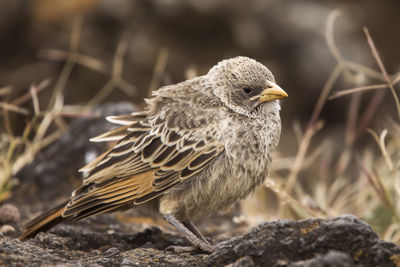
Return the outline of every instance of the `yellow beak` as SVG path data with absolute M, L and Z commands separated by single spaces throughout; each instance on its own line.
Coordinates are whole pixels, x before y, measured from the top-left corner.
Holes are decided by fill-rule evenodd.
M 288 97 L 288 94 L 280 87 L 276 84 L 270 81 L 266 89 L 263 90 L 259 96 L 259 102 L 262 103 L 269 101 L 275 100 Z

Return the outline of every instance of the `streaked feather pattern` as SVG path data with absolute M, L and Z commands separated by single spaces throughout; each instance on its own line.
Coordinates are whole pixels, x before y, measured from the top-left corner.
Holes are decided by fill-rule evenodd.
M 198 128 L 183 128 L 177 129 L 175 125 L 183 123 L 181 118 L 187 119 L 186 115 L 173 114 L 182 118 L 171 117 L 163 117 L 158 114 L 152 116 L 147 112 L 140 112 L 126 115 L 109 117 L 107 119 L 112 122 L 123 125 L 119 127 L 92 139 L 97 142 L 113 140 L 119 141 L 115 146 L 81 169 L 89 174 L 84 180 L 84 184 L 73 193 L 72 198 L 62 215 L 69 220 L 74 221 L 95 214 L 112 211 L 128 205 L 144 203 L 159 196 L 171 188 L 198 173 L 203 169 L 224 150 L 223 145 L 210 139 L 198 138 Z M 195 123 L 185 123 L 191 127 L 194 127 Z

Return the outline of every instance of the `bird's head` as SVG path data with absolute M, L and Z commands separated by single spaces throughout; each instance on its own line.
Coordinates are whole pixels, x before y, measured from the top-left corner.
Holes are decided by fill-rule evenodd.
M 252 59 L 245 57 L 237 57 L 230 59 L 221 61 L 210 70 L 207 75 L 212 82 L 213 93 L 229 108 L 236 112 L 250 117 L 254 117 L 260 115 L 258 111 L 263 110 L 279 110 L 279 99 L 287 97 L 287 93 L 277 85 L 271 72 L 262 64 Z

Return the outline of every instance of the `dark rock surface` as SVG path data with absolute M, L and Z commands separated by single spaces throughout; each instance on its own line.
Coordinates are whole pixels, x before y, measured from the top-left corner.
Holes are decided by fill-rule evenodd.
M 139 232 L 132 232 L 127 225 L 118 221 L 112 215 L 106 215 L 70 225 L 61 225 L 47 233 L 41 233 L 34 238 L 23 242 L 9 235 L 0 234 L 0 266 L 54 265 L 56 264 L 110 266 L 264 266 L 399 266 L 400 254 L 400 248 L 394 244 L 380 240 L 373 230 L 365 223 L 352 215 L 345 215 L 330 219 L 311 219 L 299 221 L 281 220 L 264 223 L 250 230 L 247 234 L 218 243 L 216 251 L 210 255 L 198 253 L 194 254 L 185 253 L 179 254 L 165 250 L 168 245 L 187 245 L 186 241 L 179 235 L 170 233 L 157 227 L 151 227 Z
M 252 230 L 247 234 L 241 237 L 232 239 L 218 244 L 218 250 L 207 258 L 207 265 L 210 266 L 231 263 L 233 259 L 238 259 L 242 257 L 249 257 L 257 264 L 264 264 L 269 267 L 278 264 L 282 266 L 329 266 L 337 266 L 339 262 L 350 264 L 350 266 L 360 263 L 366 266 L 394 266 L 400 256 L 400 248 L 394 244 L 380 240 L 378 236 L 368 224 L 351 215 L 345 215 L 331 219 L 311 219 L 299 221 L 281 220 L 262 224 Z

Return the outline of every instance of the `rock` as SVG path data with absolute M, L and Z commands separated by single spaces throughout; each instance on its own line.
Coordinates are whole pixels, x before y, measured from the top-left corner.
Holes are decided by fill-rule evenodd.
M 19 209 L 14 205 L 12 204 L 5 204 L 0 206 L 0 224 L 10 223 L 13 222 L 17 222 L 20 220 L 21 216 Z
M 329 219 L 310 219 L 298 221 L 288 220 L 281 220 L 264 223 L 250 230 L 247 234 L 224 241 L 216 245 L 217 250 L 211 255 L 199 253 L 195 254 L 184 253 L 178 254 L 164 249 L 170 245 L 187 245 L 186 241 L 179 235 L 166 232 L 158 228 L 154 227 L 135 233 L 121 222 L 117 221 L 112 215 L 101 215 L 92 220 L 79 222 L 69 225 L 61 225 L 46 233 L 41 233 L 36 237 L 24 242 L 0 234 L 0 266 L 19 265 L 50 265 L 61 264 L 65 265 L 128 266 L 226 266 L 310 266 L 399 266 L 400 248 L 392 243 L 381 240 L 368 224 L 352 215 L 345 215 Z M 119 230 L 112 234 L 106 234 L 107 225 L 111 224 L 122 224 Z
M 253 261 L 252 257 L 248 256 L 243 256 L 245 257 L 240 258 L 237 260 L 236 261 L 233 265 L 233 267 L 250 267 L 255 265 L 254 261 Z
M 205 266 L 225 265 L 234 262 L 242 257 L 251 257 L 256 265 L 272 266 L 276 265 L 283 266 L 337 266 L 338 262 L 347 263 L 347 266 L 356 266 L 360 263 L 364 266 L 395 266 L 400 256 L 400 248 L 392 243 L 381 240 L 368 224 L 352 215 L 344 215 L 330 219 L 311 219 L 299 221 L 281 220 L 261 224 L 242 237 L 234 238 L 218 244 L 218 249 L 208 257 Z M 305 261 L 299 265 L 295 263 L 300 261 Z
M 322 255 L 318 255 L 308 260 L 295 262 L 288 265 L 290 267 L 304 267 L 333 266 L 358 266 L 360 267 L 365 265 L 359 264 L 355 264 L 351 257 L 347 254 L 346 253 L 332 250 L 327 253 Z
M 7 225 L 2 225 L 0 228 L 0 232 L 4 234 L 12 233 L 16 231 L 14 227 L 10 225 L 9 225 L 5 224 Z

